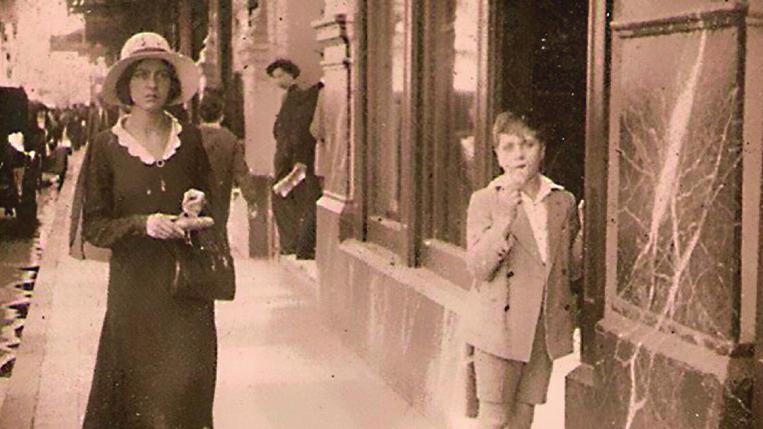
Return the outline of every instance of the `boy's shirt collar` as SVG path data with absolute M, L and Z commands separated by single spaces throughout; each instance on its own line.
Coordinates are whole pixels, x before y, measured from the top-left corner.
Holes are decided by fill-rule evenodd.
M 540 186 L 536 195 L 534 199 L 530 197 L 524 193 L 521 194 L 526 197 L 535 204 L 536 204 L 544 200 L 548 196 L 555 190 L 564 190 L 564 187 L 554 182 L 546 176 L 541 174 L 539 178 L 540 180 Z

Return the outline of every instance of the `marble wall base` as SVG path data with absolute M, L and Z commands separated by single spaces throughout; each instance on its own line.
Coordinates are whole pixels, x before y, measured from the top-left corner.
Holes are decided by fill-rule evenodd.
M 582 364 L 567 375 L 565 382 L 565 401 L 567 405 L 565 408 L 565 428 L 589 428 L 592 421 L 599 421 L 592 414 L 591 410 L 584 405 L 596 404 L 596 392 L 594 388 L 594 368 L 586 364 Z
M 340 233 L 342 204 L 328 201 L 325 196 L 318 205 L 318 244 L 317 255 L 320 283 L 319 308 L 325 323 L 405 400 L 418 412 L 426 416 L 434 423 L 434 427 L 449 428 L 454 415 L 464 414 L 466 398 L 463 381 L 458 376 L 466 366 L 461 364 L 463 344 L 459 342 L 457 332 L 458 312 L 453 310 L 463 298 L 458 295 L 460 288 L 423 270 L 398 266 L 394 254 L 366 243 L 351 239 L 341 242 L 336 239 Z
M 593 367 L 580 367 L 567 377 L 567 429 L 599 428 L 606 429 L 693 429 L 698 428 L 743 429 L 752 427 L 751 405 L 752 401 L 752 359 L 748 357 L 735 357 L 721 356 L 706 348 L 683 342 L 673 336 L 656 332 L 627 319 L 614 315 L 608 317 L 597 326 L 596 340 L 598 361 Z

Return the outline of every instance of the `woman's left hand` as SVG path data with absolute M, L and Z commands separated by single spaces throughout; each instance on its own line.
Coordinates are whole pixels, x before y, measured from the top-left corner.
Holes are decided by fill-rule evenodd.
M 198 216 L 203 208 L 205 203 L 205 195 L 202 191 L 195 189 L 189 189 L 184 195 L 182 205 L 182 209 L 184 213 L 192 217 Z

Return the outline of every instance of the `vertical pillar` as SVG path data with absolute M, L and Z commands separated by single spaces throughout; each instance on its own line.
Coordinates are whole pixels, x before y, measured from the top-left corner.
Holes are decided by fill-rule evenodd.
M 594 399 L 594 366 L 596 361 L 595 326 L 604 315 L 605 289 L 606 245 L 605 235 L 593 232 L 606 230 L 607 218 L 608 108 L 609 104 L 608 81 L 609 61 L 607 37 L 611 1 L 591 0 L 589 4 L 588 52 L 586 125 L 585 194 L 586 206 L 584 232 L 585 251 L 583 289 L 578 302 L 582 314 L 579 321 L 581 336 L 581 364 L 566 377 L 566 396 L 568 403 L 592 403 Z M 584 407 L 568 407 L 565 414 L 566 426 L 571 428 L 584 427 L 592 416 Z
M 322 284 L 330 284 L 332 279 L 342 279 L 343 263 L 331 263 L 337 256 L 339 243 L 344 239 L 362 234 L 362 204 L 360 200 L 363 193 L 356 179 L 362 177 L 363 165 L 362 146 L 358 142 L 364 142 L 362 123 L 357 118 L 362 115 L 355 114 L 365 108 L 365 99 L 362 95 L 363 84 L 361 78 L 362 58 L 358 55 L 359 43 L 355 30 L 354 19 L 363 15 L 355 10 L 359 6 L 353 2 L 327 0 L 322 18 L 313 23 L 323 54 L 322 64 L 325 86 L 322 91 L 319 109 L 321 118 L 322 140 L 318 143 L 316 165 L 318 174 L 324 176 L 324 195 L 318 202 L 318 214 L 316 258 Z M 321 288 L 322 299 L 329 293 L 331 288 Z M 335 302 L 328 298 L 324 302 Z
M 743 181 L 750 184 L 746 202 L 744 208 L 749 235 L 743 245 L 748 259 L 743 260 L 743 274 L 749 277 L 748 281 L 749 287 L 743 292 L 742 312 L 745 316 L 740 331 L 743 338 L 754 336 L 755 350 L 753 370 L 753 428 L 759 429 L 763 428 L 763 345 L 763 288 L 758 286 L 763 275 L 763 265 L 761 261 L 761 252 L 763 248 L 760 239 L 763 227 L 760 210 L 761 186 L 761 172 L 763 165 L 763 0 L 749 1 L 745 35 L 745 89 L 744 110 L 745 174 Z
M 758 278 L 761 132 L 761 77 L 758 32 L 748 2 L 662 2 L 655 0 L 615 0 L 613 10 L 608 141 L 602 146 L 601 127 L 588 128 L 587 164 L 590 159 L 598 172 L 606 175 L 606 193 L 601 195 L 600 176 L 587 177 L 587 197 L 595 214 L 606 208 L 606 227 L 586 231 L 589 248 L 584 308 L 590 320 L 603 316 L 593 330 L 584 322 L 582 366 L 568 377 L 567 428 L 752 428 L 753 347 Z M 593 103 L 605 102 L 607 95 L 598 93 L 601 68 L 601 35 L 592 29 L 593 79 L 589 84 L 589 121 L 602 115 Z M 592 149 L 608 151 L 606 169 Z M 592 2 L 594 20 L 603 10 Z M 587 219 L 586 227 L 594 226 L 595 219 Z
M 205 88 L 215 90 L 222 90 L 223 84 L 221 69 L 221 58 L 222 56 L 221 47 L 224 42 L 221 36 L 221 30 L 222 26 L 220 10 L 221 0 L 208 0 L 208 26 L 206 38 L 204 40 L 204 46 L 200 55 L 200 63 L 205 79 Z
M 273 220 L 270 214 L 270 192 L 273 156 L 275 145 L 272 134 L 273 121 L 278 110 L 278 97 L 273 86 L 268 81 L 264 69 L 274 56 L 275 47 L 271 42 L 271 11 L 277 8 L 277 0 L 260 0 L 256 5 L 246 2 L 245 9 L 246 19 L 242 21 L 242 29 L 235 44 L 238 48 L 234 54 L 239 58 L 242 79 L 244 128 L 247 164 L 256 177 L 258 193 L 256 203 L 259 209 L 259 215 L 249 221 L 249 257 L 266 258 L 273 255 L 274 243 L 274 229 Z

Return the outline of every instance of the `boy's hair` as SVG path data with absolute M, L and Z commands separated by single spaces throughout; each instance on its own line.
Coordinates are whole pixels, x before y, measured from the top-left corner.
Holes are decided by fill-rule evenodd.
M 518 135 L 524 135 L 531 136 L 540 142 L 538 143 L 545 144 L 538 129 L 530 125 L 525 116 L 518 116 L 512 112 L 508 111 L 505 111 L 498 114 L 495 119 L 492 132 L 493 136 L 493 147 L 496 147 L 499 141 L 499 135 L 503 134 Z
M 295 79 L 299 77 L 301 71 L 299 67 L 289 59 L 279 58 L 281 59 L 277 59 L 267 66 L 266 71 L 268 76 L 272 77 L 273 72 L 277 69 L 282 69 L 286 73 L 290 74 Z
M 210 123 L 218 121 L 222 117 L 224 109 L 224 104 L 222 99 L 217 95 L 209 93 L 205 93 L 200 103 L 199 110 L 199 115 L 204 122 Z
M 123 71 L 116 83 L 116 89 L 117 97 L 124 106 L 131 106 L 133 103 L 130 92 L 130 81 L 138 65 L 144 60 L 140 60 L 132 63 Z M 169 62 L 165 60 L 161 60 L 168 68 L 170 75 L 170 89 L 167 98 L 166 103 L 168 103 L 180 96 L 182 91 L 180 82 L 175 67 Z

